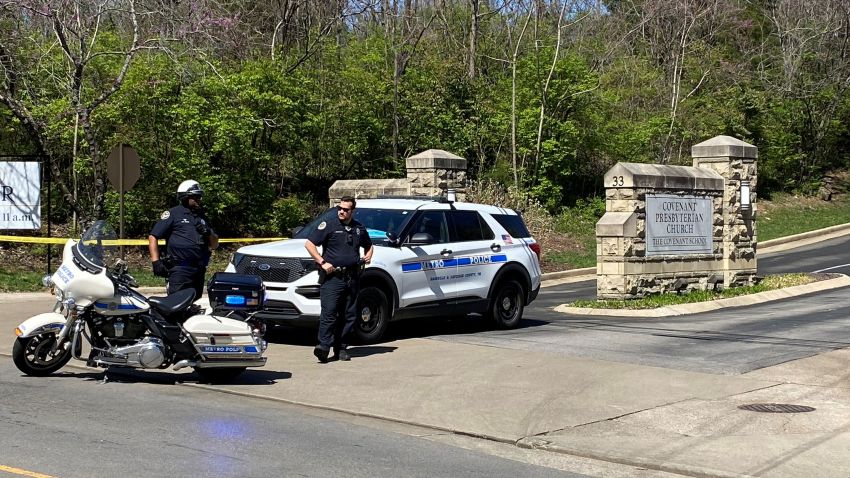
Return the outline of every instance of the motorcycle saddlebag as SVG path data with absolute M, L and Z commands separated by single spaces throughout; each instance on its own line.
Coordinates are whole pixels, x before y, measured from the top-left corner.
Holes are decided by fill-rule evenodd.
M 220 309 L 252 312 L 260 309 L 263 305 L 265 294 L 265 289 L 261 277 L 254 275 L 220 272 L 216 272 L 209 282 L 207 288 L 210 304 L 213 310 Z

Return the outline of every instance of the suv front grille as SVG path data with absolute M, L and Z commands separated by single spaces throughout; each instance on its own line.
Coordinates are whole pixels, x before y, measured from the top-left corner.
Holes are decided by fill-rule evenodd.
M 245 256 L 236 267 L 237 273 L 244 274 L 248 274 L 260 276 L 264 282 L 273 282 L 290 283 L 302 277 L 316 268 L 314 261 L 297 258 L 276 258 L 257 256 Z

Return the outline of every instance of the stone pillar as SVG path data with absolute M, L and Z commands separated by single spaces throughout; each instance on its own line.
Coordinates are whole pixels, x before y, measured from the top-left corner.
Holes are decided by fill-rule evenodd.
M 725 180 L 716 172 L 695 167 L 629 163 L 618 163 L 605 173 L 606 197 L 606 212 L 596 225 L 597 247 L 597 299 L 634 299 L 656 294 L 712 289 L 722 280 L 721 267 L 721 236 L 722 198 Z M 651 237 L 647 223 L 659 223 L 658 217 L 648 218 L 647 200 L 657 205 L 660 197 L 702 200 L 710 200 L 710 215 L 707 236 L 687 236 L 695 239 L 706 238 L 706 249 L 692 251 L 668 249 L 649 251 L 648 241 L 681 234 L 677 232 L 670 232 L 661 237 Z M 662 222 L 686 223 L 691 222 L 706 223 L 704 219 L 688 218 L 662 220 Z
M 718 172 L 725 180 L 725 189 L 723 195 L 723 245 L 722 250 L 724 281 L 724 287 L 729 287 L 754 284 L 757 268 L 756 256 L 757 244 L 757 206 L 756 201 L 758 147 L 729 136 L 717 136 L 692 147 L 693 166 Z M 741 192 L 742 183 L 749 186 L 750 209 L 742 208 Z
M 439 149 L 430 149 L 406 159 L 406 169 L 412 195 L 431 196 L 442 196 L 448 188 L 454 188 L 458 195 L 458 200 L 461 200 L 466 186 L 466 180 L 467 160 L 461 157 Z

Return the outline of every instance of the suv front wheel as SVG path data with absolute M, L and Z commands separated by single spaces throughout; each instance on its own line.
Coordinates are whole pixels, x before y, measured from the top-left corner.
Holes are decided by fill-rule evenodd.
M 373 286 L 368 286 L 361 289 L 357 298 L 357 316 L 353 330 L 355 336 L 360 343 L 374 343 L 378 341 L 384 333 L 389 321 L 389 307 L 388 300 L 385 293 L 378 288 Z
M 509 280 L 502 283 L 496 288 L 496 292 L 490 304 L 489 312 L 489 316 L 498 329 L 509 329 L 517 326 L 522 316 L 524 308 L 524 294 L 523 287 L 517 282 L 513 280 Z

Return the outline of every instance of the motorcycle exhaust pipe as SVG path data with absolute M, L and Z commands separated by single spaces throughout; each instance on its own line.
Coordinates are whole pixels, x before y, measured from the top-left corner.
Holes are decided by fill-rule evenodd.
M 198 364 L 197 363 L 196 361 L 188 360 L 182 360 L 174 364 L 173 369 L 174 370 L 176 371 L 187 367 L 194 367 Z

